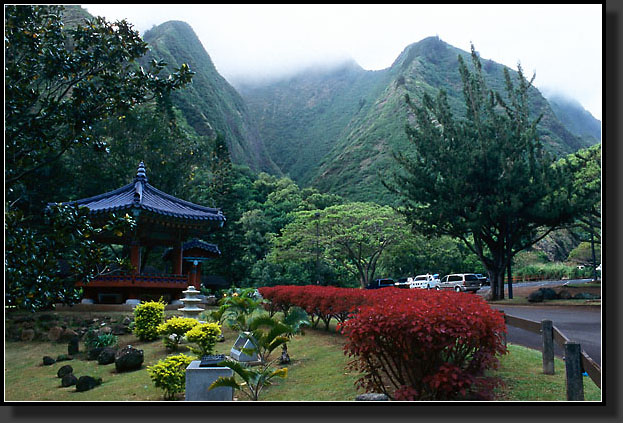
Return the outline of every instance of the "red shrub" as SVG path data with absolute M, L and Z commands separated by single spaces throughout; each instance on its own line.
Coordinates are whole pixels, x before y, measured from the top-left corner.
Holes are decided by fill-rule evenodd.
M 364 374 L 356 383 L 368 391 L 382 392 L 395 399 L 430 400 L 441 400 L 474 398 L 481 393 L 483 384 L 489 382 L 483 375 L 485 370 L 497 365 L 497 355 L 507 352 L 499 335 L 506 330 L 502 316 L 478 296 L 452 292 L 384 289 L 366 294 L 369 303 L 360 307 L 357 314 L 340 326 L 342 331 L 349 339 L 344 352 L 354 358 L 349 367 Z

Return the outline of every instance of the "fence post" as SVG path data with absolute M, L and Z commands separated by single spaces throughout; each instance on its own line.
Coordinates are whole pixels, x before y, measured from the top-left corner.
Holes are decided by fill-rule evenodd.
M 543 346 L 542 358 L 543 362 L 543 373 L 548 375 L 552 375 L 555 373 L 554 366 L 554 353 L 553 330 L 553 324 L 551 320 L 542 320 L 541 325 L 542 338 Z
M 567 342 L 565 345 L 565 356 L 566 378 L 567 401 L 584 401 L 583 380 L 581 357 L 581 348 L 580 344 L 573 342 Z
M 503 344 L 505 348 L 507 345 L 507 332 L 503 332 L 501 335 Z M 505 327 L 506 325 L 506 316 L 504 311 L 503 310 L 499 310 L 500 314 L 501 313 L 505 323 Z

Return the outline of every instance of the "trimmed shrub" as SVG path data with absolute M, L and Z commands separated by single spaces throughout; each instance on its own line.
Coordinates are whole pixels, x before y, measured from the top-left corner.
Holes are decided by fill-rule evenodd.
M 188 341 L 196 344 L 198 348 L 190 347 L 191 351 L 198 355 L 199 359 L 203 356 L 213 354 L 214 349 L 219 335 L 221 335 L 221 330 L 219 325 L 215 323 L 204 323 L 202 324 L 198 324 L 188 331 L 185 336 Z
M 136 306 L 134 310 L 134 325 L 133 332 L 141 341 L 152 341 L 159 338 L 158 330 L 158 326 L 163 322 L 164 316 L 165 303 L 160 301 L 149 301 Z
M 176 394 L 185 390 L 185 368 L 193 361 L 192 357 L 183 354 L 175 355 L 169 356 L 152 366 L 148 366 L 147 370 L 156 387 L 165 390 L 164 397 L 167 401 L 174 399 Z
M 164 343 L 167 348 L 175 350 L 178 346 L 185 334 L 191 329 L 199 323 L 196 319 L 184 317 L 172 317 L 172 318 L 157 326 L 157 331 L 159 335 L 163 337 Z
M 344 353 L 353 358 L 348 368 L 363 374 L 356 384 L 369 392 L 382 392 L 396 400 L 432 400 L 487 399 L 496 381 L 484 376 L 485 370 L 496 367 L 498 363 L 497 355 L 505 353 L 506 349 L 500 336 L 506 329 L 502 315 L 477 296 L 454 292 L 413 290 L 398 292 L 387 287 L 381 294 L 369 294 L 369 304 L 361 306 L 356 314 L 339 327 L 348 339 Z

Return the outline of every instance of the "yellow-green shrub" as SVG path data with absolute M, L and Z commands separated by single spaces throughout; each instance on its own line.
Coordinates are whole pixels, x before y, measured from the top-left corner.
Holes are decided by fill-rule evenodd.
M 136 306 L 134 310 L 135 324 L 133 332 L 141 341 L 149 341 L 157 339 L 159 337 L 157 329 L 158 325 L 162 323 L 164 318 L 164 313 L 165 303 L 160 301 L 149 301 Z
M 185 317 L 172 317 L 172 318 L 161 324 L 157 328 L 158 334 L 163 337 L 164 343 L 167 348 L 176 349 L 185 334 L 191 329 L 199 323 L 196 319 Z
M 221 333 L 220 326 L 216 323 L 202 323 L 195 326 L 187 332 L 185 336 L 188 341 L 196 344 L 198 348 L 190 347 L 191 351 L 201 357 L 205 355 L 210 355 L 213 353 L 218 337 Z
M 156 387 L 165 390 L 164 399 L 169 400 L 174 399 L 176 393 L 185 391 L 185 369 L 193 360 L 193 358 L 183 354 L 168 356 L 168 357 L 152 366 L 148 366 L 147 370 Z

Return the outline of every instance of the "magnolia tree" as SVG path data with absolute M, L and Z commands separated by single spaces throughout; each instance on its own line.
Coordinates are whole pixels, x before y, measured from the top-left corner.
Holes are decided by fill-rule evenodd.
M 302 211 L 294 214 L 294 220 L 283 229 L 281 236 L 274 240 L 275 248 L 273 252 L 275 260 L 287 260 L 316 261 L 316 267 L 321 259 L 334 261 L 342 265 L 358 278 L 360 284 L 363 288 L 373 279 L 380 259 L 387 249 L 410 232 L 405 219 L 388 206 L 381 206 L 377 204 L 360 202 L 334 206 L 321 210 Z

